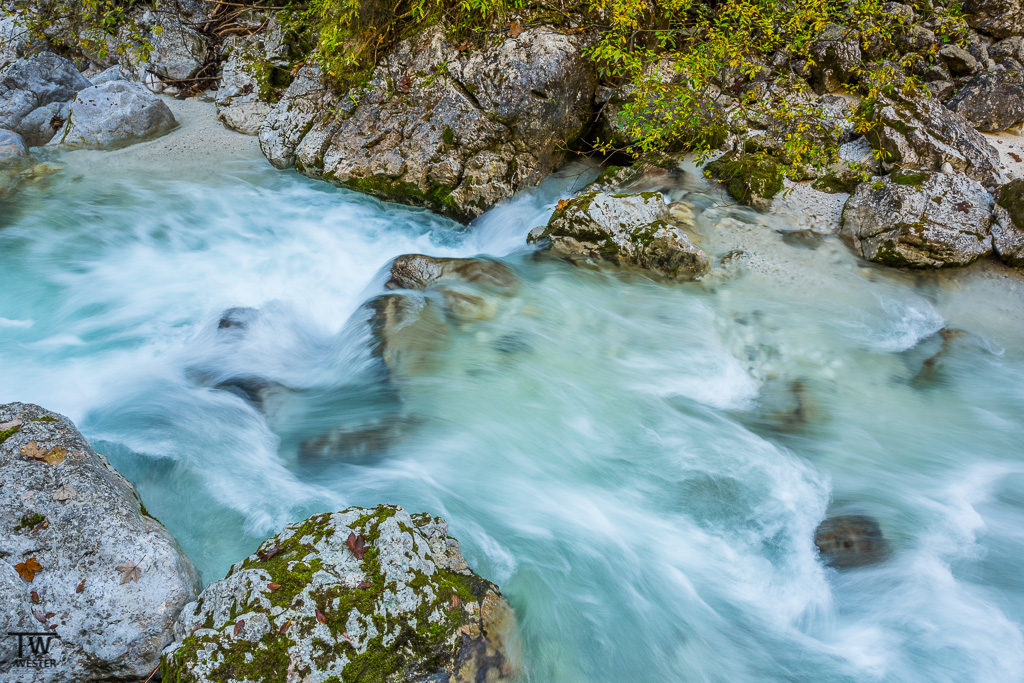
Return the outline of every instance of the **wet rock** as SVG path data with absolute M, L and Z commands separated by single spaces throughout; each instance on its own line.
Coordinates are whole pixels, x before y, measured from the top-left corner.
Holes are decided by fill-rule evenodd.
M 939 376 L 942 361 L 950 352 L 955 341 L 966 334 L 964 330 L 953 328 L 943 328 L 930 339 L 924 340 L 917 346 L 934 346 L 927 342 L 939 341 L 939 348 L 922 360 L 919 369 L 911 379 L 910 384 L 914 386 L 923 386 L 934 382 Z
M 533 242 L 548 238 L 552 254 L 570 260 L 603 260 L 622 265 L 639 266 L 659 273 L 667 277 L 690 281 L 705 272 L 709 264 L 707 255 L 689 240 L 685 233 L 673 224 L 669 210 L 660 193 L 618 194 L 588 192 L 560 204 L 543 231 L 532 236 Z
M 520 285 L 520 279 L 511 268 L 497 260 L 482 258 L 439 258 L 416 254 L 408 254 L 396 258 L 392 263 L 389 280 L 384 286 L 389 289 L 407 289 L 422 290 L 435 285 L 453 282 L 462 282 L 513 295 Z
M 982 33 L 997 38 L 1002 38 L 1024 34 L 1024 7 L 1019 0 L 966 0 L 962 5 L 968 25 Z
M 43 52 L 27 58 L 20 59 L 10 66 L 0 81 L 0 128 L 16 130 L 24 117 L 36 109 L 54 102 L 63 102 L 71 99 L 80 91 L 92 85 L 81 74 L 71 61 L 49 52 Z
M 1024 268 L 1024 179 L 1016 179 L 1000 188 L 997 194 L 993 215 L 994 219 L 992 227 L 994 250 L 1003 262 L 1013 267 Z
M 233 307 L 223 311 L 216 327 L 220 330 L 246 330 L 255 322 L 259 315 L 259 311 L 251 307 Z
M 967 83 L 945 104 L 949 109 L 959 114 L 976 128 L 984 132 L 996 133 L 1024 123 L 1024 76 L 1015 72 L 981 73 Z
M 877 522 L 870 517 L 858 515 L 829 517 L 819 525 L 815 532 L 815 543 L 824 562 L 831 566 L 842 569 L 861 567 L 877 563 L 885 559 L 888 553 L 888 545 Z
M 276 109 L 290 110 L 294 100 L 286 94 L 261 131 L 261 146 L 276 165 L 289 158 L 293 139 L 301 139 L 294 151 L 300 172 L 388 200 L 427 207 L 460 220 L 470 220 L 518 190 L 538 183 L 561 163 L 565 145 L 578 137 L 589 122 L 596 79 L 591 61 L 584 53 L 588 40 L 580 35 L 567 35 L 545 27 L 532 28 L 484 49 L 461 53 L 439 25 L 403 42 L 376 67 L 364 92 L 337 99 L 311 116 L 282 114 Z M 312 123 L 304 132 L 293 129 L 293 123 Z
M 513 680 L 519 673 L 512 647 L 516 617 L 496 586 L 471 572 L 442 519 L 424 514 L 411 516 L 400 507 L 382 505 L 372 509 L 351 508 L 342 512 L 317 515 L 289 527 L 261 545 L 257 552 L 234 566 L 225 579 L 210 584 L 197 600 L 183 610 L 176 626 L 177 641 L 166 649 L 161 666 L 163 681 L 170 683 L 227 683 L 264 680 L 286 674 L 298 680 L 481 681 Z
M 988 187 L 995 187 L 1006 181 L 999 167 L 998 153 L 988 142 L 964 117 L 948 109 L 936 100 L 926 97 L 908 97 L 892 91 L 891 96 L 881 94 L 876 102 L 865 102 L 860 106 L 869 107 L 868 118 L 884 125 L 875 127 L 867 136 L 875 148 L 881 151 L 883 161 L 887 169 L 896 168 L 936 171 L 946 162 L 956 170 Z
M 304 66 L 298 70 L 295 78 L 285 91 L 278 103 L 264 119 L 258 132 L 261 151 L 276 168 L 288 168 L 295 164 L 297 147 L 316 121 L 325 117 L 331 110 L 340 108 L 351 112 L 351 100 L 338 101 L 324 80 L 318 67 Z
M 932 268 L 966 265 L 992 252 L 992 238 L 990 231 L 993 207 L 993 199 L 980 183 L 958 174 L 900 171 L 883 178 L 861 184 L 843 208 L 841 237 L 866 259 L 894 267 Z
M 173 639 L 172 624 L 183 606 L 196 598 L 198 580 L 194 570 L 170 534 L 141 508 L 135 489 L 96 453 L 68 419 L 33 405 L 14 403 L 0 406 L 0 576 L 1 632 L 49 632 L 61 639 L 52 643 L 50 653 L 57 666 L 33 672 L 31 679 L 48 683 L 145 680 L 157 665 L 162 648 Z M 0 640 L 0 670 L 7 671 L 18 654 L 17 637 Z M 30 582 L 18 574 L 18 565 L 39 566 Z
M 70 105 L 68 118 L 63 127 L 48 144 L 53 145 L 61 144 L 76 147 L 110 147 L 123 146 L 165 134 L 178 125 L 173 115 L 164 102 L 150 93 L 140 84 L 123 81 L 110 81 L 99 85 L 88 88 L 80 92 Z
M 24 156 L 27 153 L 25 144 L 21 136 L 11 130 L 0 129 L 0 164 L 10 160 Z
M 445 321 L 444 312 L 431 300 L 411 297 L 400 294 L 388 294 L 371 299 L 364 307 L 370 312 L 371 350 L 393 376 L 410 376 L 430 373 L 436 366 L 439 354 L 447 345 L 450 333 Z
M 810 229 L 800 229 L 794 230 L 782 231 L 783 238 L 783 242 L 792 246 L 814 249 L 820 247 L 824 239 L 825 235 Z

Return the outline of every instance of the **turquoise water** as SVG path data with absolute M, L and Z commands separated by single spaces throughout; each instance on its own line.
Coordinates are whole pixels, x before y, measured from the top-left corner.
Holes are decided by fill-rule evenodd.
M 445 516 L 474 570 L 499 584 L 517 612 L 529 681 L 1024 681 L 1024 456 L 1024 349 L 1014 320 L 992 303 L 992 288 L 959 288 L 942 279 L 866 270 L 832 237 L 817 251 L 784 244 L 774 231 L 796 218 L 758 216 L 729 205 L 695 179 L 676 188 L 701 213 L 697 228 L 715 262 L 739 240 L 781 264 L 776 270 L 751 264 L 720 265 L 704 283 L 664 284 L 631 272 L 577 267 L 539 256 L 524 246 L 525 235 L 586 178 L 572 169 L 491 212 L 469 230 L 422 211 L 389 205 L 273 169 L 258 157 L 228 161 L 217 177 L 142 173 L 132 166 L 90 174 L 69 155 L 68 167 L 0 208 L 0 401 L 32 401 L 68 415 L 139 489 L 149 511 L 169 527 L 209 583 L 281 526 L 316 512 L 385 502 Z M 448 325 L 416 371 L 388 379 L 370 353 L 364 301 L 382 292 L 389 259 L 410 251 L 443 256 L 493 255 L 515 269 L 524 284 L 487 320 Z M 827 514 L 869 514 L 878 520 L 894 552 L 878 566 L 842 572 L 822 566 L 813 543 L 813 530 Z M 230 377 L 260 377 L 292 387 L 263 412 L 215 383 Z M 381 435 L 345 452 L 310 454 L 300 444 L 316 434 L 368 426 Z M 247 331 L 227 335 L 217 327 L 222 311 L 239 306 L 259 309 Z M 940 350 L 943 327 L 961 329 L 929 372 L 921 364 Z

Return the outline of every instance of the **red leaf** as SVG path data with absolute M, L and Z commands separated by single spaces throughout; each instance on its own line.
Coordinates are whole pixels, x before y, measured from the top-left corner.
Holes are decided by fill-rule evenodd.
M 1010 156 L 1018 163 L 1022 161 L 1022 159 L 1020 155 L 1016 154 L 1017 153 L 1010 152 L 1009 155 Z
M 273 591 L 278 590 L 281 586 L 282 585 L 275 583 L 268 583 L 267 586 L 268 590 Z
M 357 536 L 351 531 L 346 541 L 346 542 L 349 549 L 358 560 L 362 560 L 367 548 L 365 537 L 361 534 Z
M 33 603 L 37 604 L 41 601 L 40 600 L 38 593 L 35 591 L 31 591 L 30 595 Z
M 51 618 L 55 616 L 56 614 L 52 612 L 45 614 L 45 619 L 49 620 Z
M 316 608 L 315 612 L 317 620 L 322 624 L 326 624 L 327 619 L 323 612 Z
M 263 562 L 268 560 L 281 551 L 280 545 L 275 544 L 273 547 L 266 551 L 258 550 L 256 554 Z
M 83 578 L 76 588 L 76 593 L 81 593 L 84 591 L 86 580 L 87 579 Z
M 27 582 L 32 582 L 36 572 L 42 571 L 42 567 L 34 556 L 22 562 L 15 565 L 15 568 L 19 575 Z
M 291 620 L 288 620 L 280 627 L 279 632 L 280 634 L 284 634 L 288 631 L 291 624 Z
M 245 621 L 240 619 L 234 623 L 234 628 L 233 632 L 234 636 L 238 636 L 243 629 L 245 625 Z
M 363 590 L 368 589 L 372 587 L 372 583 L 368 582 L 362 582 L 356 587 Z
M 33 614 L 36 619 L 40 622 L 45 624 L 47 621 L 47 617 L 41 612 L 37 610 L 33 610 Z

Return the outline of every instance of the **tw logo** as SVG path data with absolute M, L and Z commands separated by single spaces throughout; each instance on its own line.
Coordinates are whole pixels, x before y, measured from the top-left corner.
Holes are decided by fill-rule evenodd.
M 54 640 L 61 640 L 60 636 L 53 632 L 9 632 L 8 636 L 18 638 L 18 655 L 13 664 L 14 669 L 39 669 L 55 667 L 57 663 L 50 655 L 50 649 Z

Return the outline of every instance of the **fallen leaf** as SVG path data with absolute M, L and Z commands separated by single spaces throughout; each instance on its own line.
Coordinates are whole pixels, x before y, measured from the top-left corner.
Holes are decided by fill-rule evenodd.
M 282 634 L 286 633 L 289 629 L 291 624 L 291 620 L 287 620 L 279 629 L 279 633 Z
M 33 615 L 39 622 L 43 623 L 47 623 L 47 617 L 41 612 L 37 610 L 33 610 Z
M 33 531 L 38 531 L 47 529 L 49 526 L 49 521 L 45 519 L 43 521 L 33 527 Z
M 56 446 L 48 450 L 42 448 L 33 440 L 21 448 L 21 453 L 36 460 L 44 461 L 50 464 L 61 464 L 69 451 L 61 446 Z
M 258 550 L 256 554 L 263 562 L 268 560 L 281 551 L 280 545 L 275 544 L 272 548 L 266 551 Z
M 368 582 L 361 582 L 357 587 L 358 589 L 362 589 L 363 590 L 368 589 L 372 587 L 372 583 Z
M 51 612 L 44 615 L 45 619 L 48 620 L 53 617 L 56 616 L 56 613 Z
M 236 621 L 234 625 L 233 634 L 234 636 L 238 636 L 240 632 L 244 629 L 245 624 L 245 620 L 239 619 L 241 620 Z
M 325 614 L 318 609 L 316 609 L 315 612 L 317 620 L 322 624 L 326 624 L 327 620 Z
M 1017 163 L 1021 162 L 1022 160 L 1021 156 L 1015 153 L 1011 152 L 1009 152 L 1009 156 L 1011 156 Z M 3 429 L 3 425 L 0 425 L 0 429 Z
M 357 536 L 351 531 L 346 541 L 346 544 L 357 560 L 362 560 L 367 549 L 365 537 L 361 534 Z
M 76 588 L 76 593 L 81 593 L 84 591 L 86 580 L 87 579 L 83 578 Z
M 563 199 L 558 201 L 556 207 L 556 211 L 560 211 L 564 210 L 569 203 L 569 199 Z
M 509 26 L 510 31 L 510 35 L 512 38 L 516 38 L 523 33 L 524 29 L 522 25 L 518 22 L 511 22 Z
M 5 431 L 21 425 L 23 424 L 21 418 L 15 418 L 11 420 L 1 423 L 0 424 L 0 431 Z
M 281 586 L 282 585 L 275 583 L 268 583 L 267 586 L 268 590 L 273 591 L 278 590 Z
M 451 600 L 452 604 L 452 608 L 453 608 L 457 607 L 460 603 L 460 599 L 457 595 L 453 595 Z
M 26 445 L 21 448 L 21 454 L 22 454 L 34 459 L 41 459 L 46 456 L 47 450 L 38 446 L 38 445 L 34 440 L 30 440 Z
M 411 87 L 411 77 L 406 73 L 398 82 L 397 86 L 400 92 L 404 94 L 409 94 Z
M 122 585 L 130 581 L 138 582 L 141 576 L 141 570 L 136 563 L 128 560 L 125 564 L 121 565 L 116 568 L 122 574 L 120 582 Z
M 49 627 L 51 630 L 55 630 L 58 626 L 58 624 L 52 624 L 54 625 L 50 625 Z
M 77 492 L 72 486 L 65 484 L 58 488 L 52 495 L 53 500 L 60 502 L 65 502 L 76 496 Z
M 459 52 L 463 52 L 469 49 L 471 45 L 471 40 L 466 40 L 454 46 Z
M 344 631 L 342 635 L 354 645 L 356 644 L 356 642 L 348 633 Z
M 961 212 L 968 213 L 971 207 L 970 201 L 963 200 L 955 204 L 956 209 Z
M 37 604 L 40 602 L 40 598 L 37 592 L 35 591 L 31 591 L 30 595 L 33 603 Z
M 15 568 L 20 576 L 27 582 L 32 582 L 36 573 L 42 570 L 42 566 L 38 562 L 35 557 L 31 557 L 21 563 L 15 565 Z

